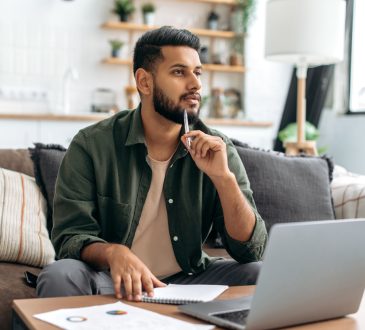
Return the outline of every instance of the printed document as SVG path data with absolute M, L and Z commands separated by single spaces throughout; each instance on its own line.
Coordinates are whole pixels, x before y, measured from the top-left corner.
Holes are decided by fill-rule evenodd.
M 173 329 L 178 330 L 209 330 L 215 327 L 211 325 L 202 325 L 194 324 L 176 319 L 150 311 L 125 304 L 121 302 L 117 303 L 78 308 L 61 309 L 49 312 L 34 315 L 34 317 L 64 329 L 69 330 L 115 330 L 124 329 L 133 330 L 137 329 L 152 330 L 169 330 Z

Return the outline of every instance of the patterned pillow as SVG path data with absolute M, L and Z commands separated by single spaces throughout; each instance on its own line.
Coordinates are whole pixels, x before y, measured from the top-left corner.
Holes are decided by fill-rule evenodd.
M 336 164 L 334 172 L 334 178 L 331 184 L 332 193 L 334 202 L 335 212 L 337 219 L 360 218 L 365 218 L 365 176 L 352 173 L 337 165 Z
M 20 263 L 40 267 L 44 266 L 54 261 L 55 253 L 46 228 L 46 202 L 33 178 L 24 174 L 0 168 L 0 260 L 4 261 Z

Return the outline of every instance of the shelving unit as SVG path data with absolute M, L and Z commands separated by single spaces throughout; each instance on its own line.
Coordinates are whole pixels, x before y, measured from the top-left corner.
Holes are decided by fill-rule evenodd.
M 131 22 L 109 21 L 101 25 L 103 29 L 128 31 L 129 35 L 129 43 L 132 43 L 133 35 L 134 32 L 146 32 L 157 28 L 160 26 L 152 26 Z M 240 65 L 235 66 L 222 64 L 204 64 L 203 69 L 211 73 L 209 77 L 209 87 L 212 88 L 213 76 L 214 72 L 233 73 L 243 74 L 246 71 L 244 67 Z M 238 35 L 232 31 L 224 31 L 195 28 L 189 28 L 190 31 L 198 36 L 210 38 L 210 46 L 213 47 L 215 38 L 232 39 Z M 128 92 L 133 91 L 134 80 L 132 72 L 132 59 L 112 58 L 108 58 L 101 61 L 105 64 L 114 65 L 125 65 L 130 67 L 129 84 L 126 89 Z M 235 0 L 201 0 L 198 2 L 202 2 L 214 4 L 227 4 L 231 5 L 234 4 Z M 128 104 L 129 107 L 132 107 L 132 104 Z M 130 96 L 126 95 L 131 99 Z
M 118 30 L 128 32 L 128 43 L 130 46 L 133 42 L 134 33 L 149 31 L 160 27 L 158 26 L 153 26 L 132 22 L 108 21 L 101 25 L 101 27 L 106 30 Z M 246 68 L 242 65 L 216 64 L 207 64 L 203 63 L 203 70 L 209 73 L 208 78 L 208 86 L 211 91 L 213 87 L 214 73 L 227 74 L 237 74 L 242 75 L 242 86 L 244 83 L 244 79 L 243 75 L 246 71 Z M 243 38 L 245 34 L 238 34 L 232 31 L 212 30 L 201 28 L 187 27 L 191 32 L 201 37 L 209 38 L 209 49 L 214 50 L 215 42 L 218 39 L 224 39 L 228 41 L 231 41 L 238 36 Z M 129 67 L 129 77 L 128 86 L 126 86 L 126 92 L 128 100 L 128 107 L 133 108 L 131 92 L 133 94 L 136 90 L 134 82 L 133 69 L 133 63 L 131 58 L 114 58 L 110 57 L 102 60 L 102 63 L 108 65 L 116 65 Z M 253 126 L 251 122 L 233 119 L 217 119 L 213 118 L 205 121 L 208 123 L 214 125 L 247 126 L 264 127 L 268 127 L 272 125 L 270 122 L 261 122 Z M 212 9 L 217 5 L 227 5 L 232 7 L 237 5 L 236 0 L 174 0 L 177 2 L 204 3 L 212 5 Z

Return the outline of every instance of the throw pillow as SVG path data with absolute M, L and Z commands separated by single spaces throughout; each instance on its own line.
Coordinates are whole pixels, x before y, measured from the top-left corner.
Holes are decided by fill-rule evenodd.
M 53 246 L 50 240 L 46 226 L 46 202 L 33 178 L 24 174 L 0 168 L 0 260 L 20 263 L 35 266 L 42 267 L 50 263 L 54 260 L 55 254 Z
M 349 172 L 345 168 L 335 165 L 334 178 L 331 185 L 336 217 L 337 219 L 360 218 L 365 218 L 365 176 Z
M 284 154 L 271 151 L 265 151 L 251 148 L 237 140 L 232 140 L 244 165 L 251 184 L 253 195 L 258 211 L 264 219 L 268 232 L 273 224 L 277 223 L 322 220 L 327 220 L 334 219 L 334 210 L 331 195 L 330 184 L 332 177 L 333 165 L 330 159 L 326 157 L 296 156 L 285 156 Z
M 35 148 L 29 148 L 30 153 L 34 164 L 34 170 L 36 182 L 39 186 L 47 202 L 47 227 L 50 233 L 52 228 L 53 198 L 54 200 L 55 185 L 58 172 L 60 165 L 65 154 L 66 150 L 63 146 L 59 145 L 51 144 L 46 145 L 41 143 L 35 143 Z

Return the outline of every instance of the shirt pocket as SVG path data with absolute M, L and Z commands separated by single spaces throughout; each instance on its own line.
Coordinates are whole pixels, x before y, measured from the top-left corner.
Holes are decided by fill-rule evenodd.
M 131 208 L 129 204 L 120 203 L 116 201 L 109 197 L 98 195 L 98 202 L 100 219 L 101 237 L 105 240 L 112 243 L 119 243 L 124 244 L 128 236 L 130 228 L 131 220 L 130 221 Z

